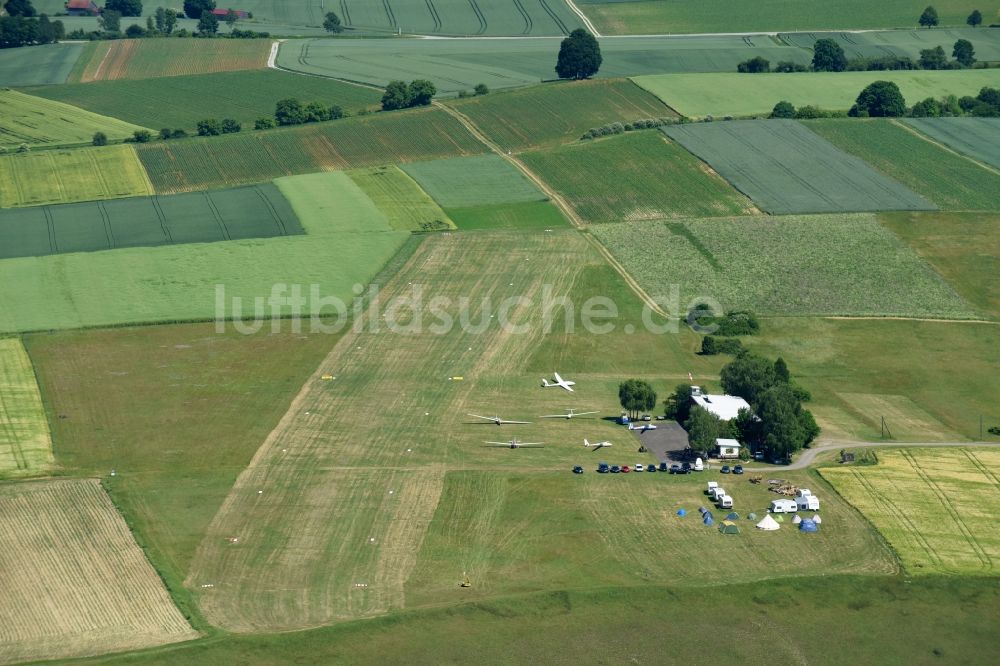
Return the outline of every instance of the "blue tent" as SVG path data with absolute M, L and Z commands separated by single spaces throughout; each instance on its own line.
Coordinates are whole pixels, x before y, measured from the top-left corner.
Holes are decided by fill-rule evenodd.
M 738 513 L 734 512 L 730 512 L 726 517 L 726 520 L 734 521 L 739 519 L 740 517 Z
M 711 514 L 709 513 L 705 515 L 703 522 L 705 526 L 711 526 L 714 524 L 714 520 Z
M 683 517 L 686 515 L 686 511 L 684 508 L 680 508 L 677 512 L 677 515 L 681 517 Z
M 699 506 L 698 511 L 703 515 L 708 512 L 708 509 L 703 506 Z
M 818 528 L 816 524 L 813 520 L 807 518 L 801 521 L 799 525 L 800 531 L 807 532 L 817 532 Z

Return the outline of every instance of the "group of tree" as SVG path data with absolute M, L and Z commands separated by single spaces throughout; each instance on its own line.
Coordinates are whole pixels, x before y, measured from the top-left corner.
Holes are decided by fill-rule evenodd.
M 574 29 L 561 43 L 555 70 L 560 79 L 588 79 L 598 72 L 603 60 L 599 44 L 596 38 L 590 33 L 583 29 Z
M 968 115 L 978 117 L 1000 117 L 1000 88 L 983 87 L 975 97 L 949 95 L 939 99 L 929 97 L 916 103 L 908 110 L 903 96 L 896 83 L 885 81 L 876 81 L 865 88 L 861 93 L 847 115 L 854 117 L 899 117 L 908 115 L 914 117 L 956 117 Z M 839 116 L 844 113 L 825 111 L 812 106 L 794 107 L 790 102 L 783 100 L 776 104 L 771 113 L 770 118 L 787 118 L 806 119 Z
M 910 115 L 914 117 L 955 117 L 965 115 L 977 117 L 1000 117 L 1000 88 L 983 87 L 977 96 L 964 96 L 960 98 L 954 95 L 950 95 L 940 99 L 928 98 L 916 103 L 910 111 Z
M 38 14 L 29 0 L 9 0 L 3 5 L 7 15 L 0 17 L 0 48 L 12 48 L 16 47 L 47 44 L 57 42 L 65 37 L 64 24 L 59 20 L 51 21 L 46 14 Z
M 745 350 L 722 369 L 720 376 L 723 390 L 728 394 L 742 397 L 751 405 L 751 410 L 741 410 L 736 419 L 725 423 L 693 401 L 690 384 L 679 384 L 665 402 L 667 416 L 680 422 L 688 432 L 689 444 L 697 453 L 706 454 L 714 448 L 718 437 L 735 438 L 753 450 L 761 450 L 775 457 L 786 457 L 811 443 L 819 433 L 819 429 L 811 413 L 801 406 L 811 396 L 793 383 L 786 363 L 780 357 L 774 362 Z
M 222 134 L 237 133 L 241 131 L 242 127 L 241 123 L 234 119 L 227 118 L 220 121 L 213 118 L 202 120 L 197 123 L 197 132 L 199 136 L 217 136 Z
M 654 118 L 638 119 L 627 123 L 617 122 L 609 123 L 600 127 L 590 128 L 581 136 L 581 140 L 589 140 L 607 136 L 615 135 L 638 130 L 651 129 L 673 124 L 680 121 L 676 118 L 663 117 L 659 118 Z
M 300 100 L 293 98 L 288 98 L 277 101 L 274 118 L 261 118 L 255 121 L 255 129 L 268 129 L 278 126 L 287 126 L 341 119 L 348 115 L 339 105 L 328 106 L 318 102 L 311 102 L 304 105 Z
M 619 385 L 619 399 L 622 407 L 631 419 L 635 420 L 642 414 L 655 408 L 657 401 L 657 395 L 654 389 L 648 382 L 638 379 L 628 379 Z
M 927 6 L 918 19 L 919 25 L 926 28 L 935 27 L 939 25 L 939 18 L 937 10 L 932 6 Z M 966 19 L 966 23 L 973 27 L 977 27 L 982 24 L 982 14 L 979 9 L 974 9 Z
M 391 81 L 386 87 L 381 101 L 382 109 L 386 111 L 429 105 L 437 91 L 435 86 L 431 81 L 422 79 L 415 79 L 408 84 L 404 81 Z

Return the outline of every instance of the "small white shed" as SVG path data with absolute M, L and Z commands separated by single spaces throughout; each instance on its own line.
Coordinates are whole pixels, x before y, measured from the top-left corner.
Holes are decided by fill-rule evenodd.
M 716 438 L 717 453 L 717 457 L 721 459 L 732 458 L 738 458 L 741 446 L 736 439 Z

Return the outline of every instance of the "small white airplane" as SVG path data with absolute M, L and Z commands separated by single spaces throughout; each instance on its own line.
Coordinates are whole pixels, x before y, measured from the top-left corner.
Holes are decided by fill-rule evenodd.
M 479 415 L 469 413 L 468 416 L 481 419 L 495 423 L 496 425 L 513 424 L 529 424 L 531 423 L 526 421 L 506 420 L 496 415 L 492 417 Z
M 576 383 L 572 381 L 562 379 L 558 372 L 554 373 L 555 381 L 551 382 L 547 379 L 542 378 L 542 387 L 560 387 L 571 392 L 575 390 L 571 387 Z
M 644 432 L 648 430 L 652 430 L 657 429 L 657 425 L 649 423 L 644 423 L 641 425 L 637 425 L 630 423 L 628 429 L 633 431 Z
M 584 442 L 584 446 L 590 448 L 590 447 L 599 448 L 609 447 L 614 445 L 609 441 L 605 441 L 590 443 L 585 437 Z
M 508 442 L 502 442 L 488 441 L 484 442 L 484 446 L 491 447 L 498 447 L 514 449 L 521 448 L 540 448 L 544 447 L 544 443 L 521 442 L 515 438 Z
M 596 411 L 576 412 L 574 409 L 569 409 L 565 414 L 551 415 L 544 415 L 539 418 L 561 418 L 570 419 L 575 416 L 579 416 L 595 414 L 600 413 Z

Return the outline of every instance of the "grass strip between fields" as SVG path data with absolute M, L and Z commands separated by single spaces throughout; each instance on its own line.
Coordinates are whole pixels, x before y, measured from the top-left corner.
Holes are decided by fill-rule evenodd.
M 49 427 L 31 362 L 20 340 L 15 338 L 0 338 L 0 478 L 43 474 L 50 470 L 53 463 L 53 457 Z

